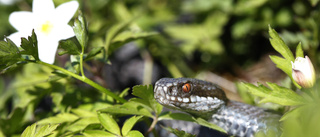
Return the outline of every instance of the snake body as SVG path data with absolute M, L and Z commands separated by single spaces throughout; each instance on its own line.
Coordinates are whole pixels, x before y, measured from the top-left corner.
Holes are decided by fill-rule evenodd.
M 154 96 L 157 101 L 164 106 L 173 109 L 175 109 L 186 112 L 194 116 L 203 118 L 204 119 L 223 128 L 229 135 L 251 137 L 255 135 L 255 133 L 260 132 L 267 134 L 271 131 L 273 133 L 279 133 L 279 125 L 278 121 L 280 117 L 280 115 L 269 112 L 264 109 L 239 102 L 229 100 L 226 96 L 223 90 L 216 85 L 212 83 L 196 79 L 186 78 L 162 78 L 156 82 L 154 90 Z

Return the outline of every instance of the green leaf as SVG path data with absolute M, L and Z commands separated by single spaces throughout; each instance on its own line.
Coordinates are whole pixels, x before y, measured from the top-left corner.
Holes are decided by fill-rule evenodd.
M 85 117 L 81 118 L 75 122 L 68 126 L 67 127 L 66 129 L 69 131 L 75 132 L 84 130 L 86 127 L 92 124 L 98 124 L 100 123 L 98 118 L 97 117 L 97 116 L 93 117 Z
M 269 56 L 272 61 L 273 62 L 275 63 L 277 67 L 283 71 L 289 76 L 291 80 L 294 84 L 296 87 L 300 89 L 301 87 L 301 86 L 297 84 L 295 80 L 293 79 L 292 74 L 292 65 L 290 60 L 286 59 L 283 58 L 275 55 L 271 55 Z
M 127 30 L 122 32 L 121 32 L 114 37 L 111 42 L 112 46 L 109 47 L 109 53 L 111 53 L 121 46 L 125 44 L 126 43 L 136 40 L 152 36 L 159 34 L 156 32 L 145 32 L 133 30 Z
M 190 121 L 194 121 L 191 115 L 184 113 L 177 113 L 165 112 L 161 114 L 158 119 L 161 120 L 167 120 L 165 119 L 170 120 L 179 120 Z
M 68 54 L 73 55 L 79 55 L 81 52 L 81 47 L 79 43 L 76 38 L 72 37 L 72 38 L 65 40 L 59 42 L 59 48 L 63 50 L 58 53 L 60 55 Z
M 0 64 L 0 70 L 4 69 L 18 62 L 19 61 L 21 61 L 21 56 L 20 52 L 18 48 L 10 39 L 6 38 L 6 41 L 0 41 L 0 59 L 1 57 Z
M 304 98 L 300 96 L 296 93 L 290 89 L 283 87 L 277 85 L 272 83 L 267 83 L 267 84 L 271 89 L 268 88 L 260 84 L 257 86 L 254 85 L 249 83 L 242 83 L 248 88 L 248 92 L 249 92 L 252 94 L 263 98 L 260 102 L 260 103 L 271 102 L 286 106 L 294 106 L 306 104 L 307 102 Z
M 298 117 L 302 114 L 304 113 L 302 112 L 307 111 L 304 109 L 306 108 L 302 106 L 301 108 L 301 106 L 296 108 L 295 108 L 287 112 L 283 115 L 279 121 L 283 121 L 289 119 L 293 117 Z
M 122 132 L 121 130 L 123 136 L 126 136 L 128 133 L 139 119 L 143 117 L 141 116 L 135 116 L 131 117 L 131 118 L 126 120 L 122 128 Z
M 0 118 L 0 128 L 5 135 L 10 135 L 14 134 L 18 130 L 22 130 L 21 128 L 23 125 L 23 120 L 26 113 L 26 110 L 21 108 L 16 108 L 6 117 L 8 118 Z
M 36 123 L 32 124 L 32 125 L 27 127 L 23 132 L 21 135 L 21 137 L 29 137 L 34 135 L 35 133 L 36 127 Z
M 136 115 L 141 115 L 146 116 L 152 118 L 153 116 L 150 111 L 140 104 L 140 103 L 130 101 L 128 102 L 127 102 L 122 105 L 116 105 L 99 110 L 101 112 L 103 112 L 115 114 L 119 114 Z
M 124 29 L 133 21 L 131 20 L 127 20 L 129 21 L 122 22 L 112 26 L 107 32 L 107 34 L 105 40 L 105 47 L 104 45 L 105 53 L 109 54 L 110 53 L 112 53 L 109 50 L 110 47 L 113 39 Z
M 75 20 L 73 28 L 75 35 L 80 44 L 82 48 L 82 53 L 84 50 L 84 49 L 86 46 L 88 39 L 87 33 L 88 34 L 87 28 L 87 24 L 85 19 L 82 13 L 82 12 L 79 11 L 79 14 L 77 20 Z
M 172 133 L 179 137 L 195 137 L 197 136 L 186 132 L 182 130 L 174 129 L 170 127 L 163 127 L 163 128 Z
M 32 34 L 31 36 L 28 36 L 28 39 L 24 38 L 21 39 L 21 47 L 25 50 L 20 52 L 23 54 L 30 55 L 34 57 L 36 59 L 34 60 L 39 60 L 38 52 L 37 37 L 33 29 Z
M 41 137 L 49 135 L 59 126 L 59 124 L 55 124 L 51 125 L 47 124 L 46 125 L 40 126 L 38 127 L 37 125 L 37 129 L 35 134 L 34 137 Z
M 111 133 L 105 131 L 99 130 L 87 130 L 83 132 L 83 135 L 87 137 L 116 137 L 118 136 Z
M 50 117 L 49 117 L 39 121 L 38 124 L 42 124 L 55 123 L 59 123 L 72 122 L 78 119 L 79 117 L 73 114 L 69 113 L 62 113 L 58 114 L 56 116 Z
M 205 126 L 209 128 L 214 129 L 223 133 L 226 133 L 226 131 L 220 127 L 205 120 L 201 118 L 194 118 L 193 116 L 193 118 L 197 124 L 198 123 L 200 125 Z
M 112 117 L 112 115 L 104 113 L 99 113 L 98 111 L 98 118 L 101 123 L 105 129 L 112 133 L 120 136 L 121 135 L 120 130 L 120 129 L 117 123 Z
M 169 112 L 169 113 L 166 112 L 161 115 L 160 115 L 158 119 L 161 120 L 166 120 L 164 119 L 171 120 L 182 120 L 187 121 L 194 122 L 200 125 L 204 126 L 217 130 L 221 132 L 226 133 L 226 131 L 225 131 L 220 127 L 205 120 L 201 118 L 196 118 L 188 114 L 182 113 L 173 113 Z
M 299 57 L 304 57 L 302 46 L 300 41 L 296 49 L 296 58 Z
M 60 124 L 54 124 L 52 125 L 48 124 L 42 125 L 38 125 L 36 123 L 32 124 L 33 125 L 27 127 L 22 134 L 21 137 L 42 137 L 50 135 L 59 125 Z
M 87 55 L 84 60 L 86 61 L 91 59 L 100 53 L 102 52 L 100 51 L 104 48 L 102 47 L 98 47 L 91 49 L 91 50 Z
M 133 87 L 133 92 L 132 94 L 138 97 L 140 97 L 140 100 L 139 98 L 131 99 L 133 101 L 141 103 L 151 108 L 152 108 L 152 110 L 156 112 L 157 116 L 158 115 L 161 113 L 163 106 L 157 102 L 154 98 L 153 86 L 152 85 L 146 86 L 148 85 L 138 85 Z
M 133 130 L 129 132 L 126 136 L 127 137 L 144 137 L 144 135 L 140 132 L 136 130 Z
M 271 44 L 275 50 L 281 54 L 284 58 L 290 61 L 294 61 L 294 57 L 292 53 L 288 47 L 280 37 L 277 32 L 274 29 L 273 30 L 269 24 L 269 34 L 271 38 L 269 39 Z
M 124 31 L 115 36 L 112 40 L 112 43 L 118 43 L 116 42 L 125 43 L 129 43 L 127 42 L 132 41 L 138 39 L 147 37 L 156 35 L 159 33 L 155 32 L 145 32 L 130 30 L 126 30 L 128 31 Z

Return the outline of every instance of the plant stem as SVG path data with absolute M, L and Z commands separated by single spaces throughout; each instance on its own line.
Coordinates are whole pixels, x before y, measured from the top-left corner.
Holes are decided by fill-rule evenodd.
M 152 130 L 153 130 L 155 126 L 158 121 L 158 116 L 155 116 L 153 119 L 153 121 L 148 130 L 145 134 L 146 137 Z
M 127 102 L 126 100 L 118 96 L 109 90 L 105 88 L 94 82 L 86 77 L 85 76 L 85 75 L 80 76 L 69 71 L 65 69 L 58 66 L 57 66 L 40 61 L 38 61 L 33 63 L 36 63 L 52 68 L 60 71 L 77 79 L 84 82 L 93 87 L 97 89 L 101 92 L 105 94 L 110 96 L 116 100 L 122 103 Z M 82 70 L 83 72 L 83 69 Z
M 83 64 L 83 51 L 80 55 L 80 64 L 79 62 L 80 72 L 82 77 L 85 77 L 84 73 Z

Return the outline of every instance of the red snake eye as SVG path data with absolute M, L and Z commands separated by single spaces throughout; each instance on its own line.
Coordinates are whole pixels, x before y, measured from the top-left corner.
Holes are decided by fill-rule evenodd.
M 182 90 L 186 93 L 190 92 L 191 90 L 191 85 L 188 83 L 187 83 L 182 86 Z

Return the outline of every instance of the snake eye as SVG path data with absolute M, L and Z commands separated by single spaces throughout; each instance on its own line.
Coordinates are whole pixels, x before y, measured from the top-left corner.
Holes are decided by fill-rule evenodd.
M 188 83 L 187 83 L 182 86 L 182 90 L 186 93 L 190 92 L 191 88 L 191 85 Z

